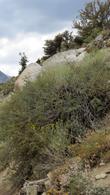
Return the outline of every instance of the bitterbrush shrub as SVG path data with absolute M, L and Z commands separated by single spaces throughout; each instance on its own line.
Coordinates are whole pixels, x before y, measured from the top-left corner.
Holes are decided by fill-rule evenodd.
M 40 75 L 35 82 L 27 84 L 22 91 L 18 92 L 4 105 L 0 109 L 0 138 L 2 142 L 7 143 L 8 149 L 8 163 L 13 162 L 16 178 L 20 182 L 31 177 L 34 173 L 35 166 L 40 167 L 37 165 L 42 164 L 42 167 L 48 167 L 48 170 L 44 172 L 46 174 L 50 167 L 54 164 L 59 149 L 60 154 L 62 154 L 70 143 L 75 143 L 86 134 L 87 130 L 95 128 L 95 122 L 103 117 L 110 109 L 110 54 L 109 50 L 103 50 L 97 53 L 93 53 L 88 56 L 81 62 L 77 64 L 67 64 L 67 66 L 59 66 L 48 68 Z M 40 172 L 36 177 L 40 174 L 41 177 L 41 169 L 36 171 Z M 60 160 L 62 160 L 60 155 Z

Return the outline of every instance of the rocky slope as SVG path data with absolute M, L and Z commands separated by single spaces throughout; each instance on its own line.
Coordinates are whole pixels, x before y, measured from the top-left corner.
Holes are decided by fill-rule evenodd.
M 86 187 L 83 185 L 88 185 L 87 190 L 91 191 L 92 187 L 106 188 L 110 186 L 110 164 L 107 160 L 99 159 L 99 160 L 95 167 L 91 168 L 88 162 L 84 165 L 83 170 L 82 167 L 83 162 L 79 154 L 79 156 L 74 157 L 70 157 L 66 159 L 62 159 L 62 164 L 53 170 L 48 173 L 47 178 L 45 178 L 41 180 L 36 181 L 30 180 L 31 181 L 26 181 L 23 187 L 19 193 L 16 194 L 25 195 L 23 194 L 30 195 L 42 194 L 45 195 L 70 195 L 69 190 L 71 181 L 71 177 L 74 181 L 75 179 L 75 184 L 73 183 L 75 186 L 80 185 L 84 188 L 80 190 L 82 190 Z M 30 64 L 24 71 L 17 80 L 15 85 L 17 89 L 22 89 L 24 85 L 25 85 L 27 81 L 34 81 L 40 73 L 46 67 L 53 65 L 54 66 L 62 64 L 68 64 L 82 60 L 86 53 L 84 48 L 79 50 L 71 50 L 57 54 L 49 59 L 44 63 L 44 68 L 37 64 Z M 106 134 L 106 130 L 109 130 L 110 126 L 110 115 L 106 115 L 108 116 L 104 119 L 104 123 L 102 120 L 101 129 L 102 127 L 105 132 L 105 136 Z M 100 140 L 98 140 L 97 143 L 97 148 L 101 147 L 100 144 Z M 79 178 L 81 173 L 84 177 L 84 181 Z M 85 179 L 91 183 L 90 187 L 88 183 L 85 184 Z M 0 189 L 4 188 L 2 185 L 3 180 L 0 183 Z M 110 141 L 109 140 L 106 147 L 110 148 L 109 143 L 110 145 Z M 109 195 L 110 191 L 106 193 L 106 194 L 102 192 L 103 195 Z M 109 152 L 110 150 L 108 150 L 108 157 L 107 157 L 109 160 Z M 91 148 L 89 144 L 87 148 Z M 2 191 L 1 190 L 0 194 L 3 195 Z M 95 192 L 95 195 L 99 194 Z M 93 152 L 93 158 L 94 156 L 95 155 Z M 97 155 L 96 158 L 95 160 L 97 160 Z M 8 195 L 7 192 L 5 195 Z M 6 177 L 7 179 L 7 174 Z M 78 179 L 78 184 L 77 182 Z
M 45 61 L 44 61 L 43 65 L 46 66 L 60 66 L 62 64 L 64 65 L 73 64 L 82 60 L 84 57 L 86 53 L 85 48 L 81 48 L 79 49 L 73 49 L 66 51 L 58 53 L 54 55 Z
M 53 67 L 55 66 L 59 66 L 63 64 L 64 65 L 73 64 L 82 60 L 83 60 L 83 59 L 86 54 L 85 48 L 79 48 L 81 49 L 76 49 L 70 50 L 63 52 L 58 53 L 46 60 L 43 64 L 43 66 L 38 65 L 40 64 L 34 63 L 33 63 L 27 66 L 27 67 L 21 74 L 18 78 L 15 83 L 15 89 L 22 89 L 25 84 L 30 81 L 34 81 L 37 78 L 41 71 L 46 70 L 44 69 L 49 67 L 49 66 Z
M 27 67 L 21 74 L 17 79 L 15 83 L 15 89 L 22 89 L 25 84 L 30 81 L 34 81 L 37 77 L 41 71 L 42 68 L 39 64 L 35 63 L 31 63 L 31 64 L 27 66 Z

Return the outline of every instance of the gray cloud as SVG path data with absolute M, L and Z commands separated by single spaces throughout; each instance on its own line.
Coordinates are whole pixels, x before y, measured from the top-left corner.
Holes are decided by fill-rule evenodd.
M 55 34 L 64 30 L 72 26 L 72 21 L 78 14 L 78 12 L 88 0 L 0 0 L 0 70 L 7 74 L 12 75 L 17 75 L 19 68 L 18 62 L 19 64 L 19 52 L 25 52 L 28 57 L 30 62 L 35 61 L 38 57 L 43 55 L 43 50 L 42 48 L 46 39 L 49 39 L 55 36 Z
M 0 0 L 0 9 L 1 7 L 0 16 L 0 36 L 13 36 L 17 33 L 34 32 L 40 33 L 43 34 L 47 33 L 51 33 L 60 29 L 63 28 L 68 21 L 71 21 L 71 25 L 73 19 L 76 15 L 78 11 L 82 7 L 84 3 L 88 1 L 89 0 L 38 0 Z

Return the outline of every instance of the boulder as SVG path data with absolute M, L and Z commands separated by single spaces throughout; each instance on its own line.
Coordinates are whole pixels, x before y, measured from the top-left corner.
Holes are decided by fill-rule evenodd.
M 105 164 L 103 160 L 102 159 L 99 165 L 101 166 L 105 166 Z
M 46 190 L 49 190 L 50 189 L 52 184 L 51 183 L 49 179 L 45 182 L 45 186 Z
M 102 34 L 101 34 L 99 35 L 95 38 L 96 43 L 97 42 L 103 41 L 103 39 L 104 39 Z
M 15 83 L 15 90 L 18 89 L 22 90 L 24 86 L 28 81 L 32 81 L 36 80 L 36 79 L 42 70 L 45 70 L 45 67 L 51 66 L 52 67 L 58 65 L 64 65 L 73 64 L 73 63 L 81 61 L 84 57 L 86 53 L 85 48 L 82 48 L 78 49 L 74 49 L 63 52 L 58 53 L 51 57 L 45 61 L 44 61 L 43 65 L 44 65 L 43 67 L 37 63 L 33 63 L 27 66 L 27 67 L 21 74 L 17 79 Z
M 27 82 L 36 80 L 36 79 L 40 73 L 42 69 L 42 68 L 39 64 L 35 63 L 32 63 L 27 66 L 27 67 L 20 75 L 17 79 L 15 83 L 15 91 L 17 89 L 21 89 L 19 90 L 23 89 L 24 86 Z
M 104 179 L 108 176 L 107 175 L 106 173 L 101 173 L 100 175 L 96 175 L 95 178 L 97 180 Z
M 22 195 L 24 193 L 26 195 L 33 195 L 42 194 L 45 190 L 45 182 L 49 179 L 47 178 L 43 179 L 34 181 L 26 181 L 23 186 L 23 187 L 20 192 L 20 195 Z
M 82 48 L 78 49 L 73 49 L 66 51 L 58 53 L 49 58 L 45 61 L 43 63 L 44 67 L 50 66 L 54 66 L 58 65 L 58 66 L 62 64 L 66 65 L 76 63 L 74 62 L 78 62 L 82 60 L 83 60 L 83 57 L 84 59 L 86 53 L 87 53 L 85 48 Z

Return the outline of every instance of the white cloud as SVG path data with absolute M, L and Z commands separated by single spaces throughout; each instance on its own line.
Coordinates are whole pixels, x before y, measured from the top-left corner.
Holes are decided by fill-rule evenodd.
M 43 42 L 43 38 L 41 35 L 37 34 L 19 34 L 13 39 L 9 39 L 1 38 L 0 41 L 0 70 L 4 72 L 9 75 L 17 75 L 19 68 L 20 70 L 19 63 L 19 52 L 25 52 L 28 57 L 29 62 L 31 62 L 36 61 L 37 57 L 42 55 L 43 51 L 42 48 Z
M 31 33 L 19 34 L 14 38 L 1 38 L 0 41 L 0 70 L 9 75 L 14 76 L 12 75 L 17 75 L 20 68 L 19 63 L 20 55 L 19 57 L 19 52 L 25 52 L 28 58 L 29 63 L 35 62 L 37 59 L 43 55 L 43 50 L 42 48 L 46 39 L 50 39 L 54 37 L 57 33 L 62 32 L 67 29 L 68 28 L 66 28 L 51 34 L 43 35 L 41 35 L 37 33 Z M 67 25 L 70 26 L 70 25 L 71 24 Z

